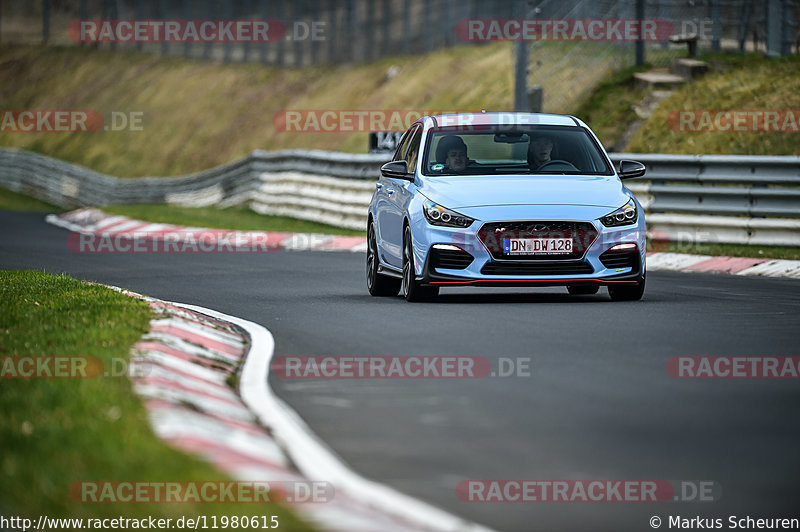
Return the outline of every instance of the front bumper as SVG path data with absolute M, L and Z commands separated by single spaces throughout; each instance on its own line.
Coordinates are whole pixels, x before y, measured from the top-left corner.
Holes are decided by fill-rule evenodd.
M 592 224 L 597 232 L 596 238 L 583 251 L 582 256 L 565 259 L 503 260 L 489 251 L 479 237 L 479 231 L 484 223 L 477 221 L 468 229 L 454 229 L 428 226 L 420 228 L 415 239 L 416 264 L 420 265 L 416 274 L 417 281 L 428 286 L 542 286 L 635 284 L 642 281 L 646 266 L 646 229 L 642 215 L 635 225 L 607 228 L 596 220 L 587 222 Z M 456 247 L 469 254 L 473 260 L 463 260 L 461 264 L 454 260 L 442 261 L 433 249 L 437 243 Z M 619 244 L 636 244 L 634 248 L 625 252 L 607 252 Z

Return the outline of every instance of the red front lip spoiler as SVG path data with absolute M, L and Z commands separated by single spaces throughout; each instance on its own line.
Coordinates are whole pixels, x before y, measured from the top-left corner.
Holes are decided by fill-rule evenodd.
M 547 282 L 551 283 L 556 282 L 567 282 L 571 281 L 578 282 L 597 282 L 603 284 L 635 284 L 639 281 L 633 280 L 606 280 L 594 278 L 568 278 L 566 279 L 560 278 L 558 279 L 479 279 L 459 281 L 431 281 L 427 284 L 435 285 L 450 284 L 472 284 L 476 283 L 509 282 L 515 283 L 516 282 Z

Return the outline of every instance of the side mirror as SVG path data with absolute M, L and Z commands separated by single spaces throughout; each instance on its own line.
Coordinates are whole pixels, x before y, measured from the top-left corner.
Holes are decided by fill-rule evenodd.
M 620 163 L 619 175 L 620 179 L 626 179 L 637 178 L 645 175 L 646 169 L 645 165 L 639 162 L 630 160 L 622 160 Z
M 404 160 L 399 160 L 386 163 L 381 168 L 381 175 L 386 178 L 404 179 L 405 180 L 413 181 L 413 175 L 408 172 L 407 162 Z

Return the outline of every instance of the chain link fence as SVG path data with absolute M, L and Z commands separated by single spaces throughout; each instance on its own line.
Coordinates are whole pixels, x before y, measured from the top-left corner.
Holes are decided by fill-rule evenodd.
M 501 23 L 508 20 L 561 21 L 651 21 L 659 27 L 658 39 L 639 43 L 629 38 L 556 38 L 551 34 L 519 39 L 516 50 L 527 55 L 526 87 L 543 87 L 542 104 L 533 109 L 557 113 L 573 113 L 595 86 L 613 72 L 646 62 L 665 71 L 674 58 L 688 56 L 690 42 L 700 51 L 737 50 L 782 55 L 799 52 L 800 34 L 794 21 L 800 20 L 800 2 L 794 0 L 467 0 L 298 0 L 291 2 L 268 0 L 63 0 L 19 1 L 0 0 L 0 44 L 50 44 L 133 50 L 205 60 L 252 62 L 283 66 L 369 62 L 400 54 L 421 54 L 452 46 L 484 46 L 495 40 L 515 40 L 509 37 L 474 39 L 465 38 L 470 22 Z M 264 42 L 93 42 L 76 42 L 75 24 L 86 20 L 191 21 L 265 20 L 280 23 L 286 31 L 281 38 Z
M 96 43 L 92 46 L 142 50 L 216 60 L 249 61 L 292 66 L 372 61 L 397 54 L 419 54 L 464 43 L 458 32 L 458 23 L 467 20 L 524 18 L 555 19 L 636 19 L 638 3 L 644 18 L 670 21 L 676 33 L 697 33 L 701 47 L 712 49 L 738 49 L 787 54 L 797 50 L 799 33 L 795 21 L 800 20 L 800 8 L 796 0 L 576 0 L 569 2 L 558 0 L 298 0 L 291 2 L 267 0 L 0 0 L 0 43 L 78 45 L 69 32 L 70 22 L 84 20 L 272 20 L 282 22 L 287 31 L 285 37 L 274 42 L 215 43 L 207 42 L 156 43 L 150 42 Z M 632 63 L 634 43 L 608 43 L 597 50 L 599 62 L 620 66 Z M 656 64 L 662 64 L 686 47 L 671 45 L 666 41 L 647 45 L 647 58 Z M 572 61 L 575 54 L 566 53 L 560 64 Z M 546 43 L 535 41 L 530 43 L 535 58 L 535 49 Z

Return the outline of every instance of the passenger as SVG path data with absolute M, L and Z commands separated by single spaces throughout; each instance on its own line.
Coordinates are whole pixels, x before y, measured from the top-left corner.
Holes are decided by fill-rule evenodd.
M 554 145 L 552 140 L 548 137 L 540 135 L 533 135 L 528 148 L 528 161 L 531 171 L 536 171 L 543 165 L 551 160 L 551 155 Z

